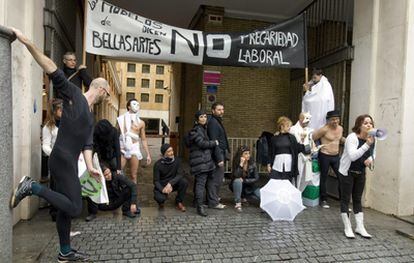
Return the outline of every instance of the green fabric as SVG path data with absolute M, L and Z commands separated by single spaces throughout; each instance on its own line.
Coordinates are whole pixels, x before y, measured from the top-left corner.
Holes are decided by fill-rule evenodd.
M 312 172 L 315 173 L 320 172 L 319 164 L 317 159 L 313 159 L 312 162 Z
M 317 186 L 308 185 L 305 189 L 302 194 L 303 197 L 313 200 L 318 198 L 319 196 L 320 188 L 321 187 Z

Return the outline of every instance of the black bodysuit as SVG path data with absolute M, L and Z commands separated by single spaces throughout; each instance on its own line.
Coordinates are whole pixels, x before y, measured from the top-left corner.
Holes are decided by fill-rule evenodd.
M 67 80 L 64 74 L 61 70 L 57 70 L 50 75 L 55 89 L 59 91 L 59 96 L 63 101 L 63 110 L 58 133 L 55 144 L 49 159 L 49 165 L 51 176 L 54 177 L 56 185 L 56 192 L 44 187 L 38 194 L 59 210 L 56 219 L 57 228 L 61 244 L 70 244 L 70 232 L 71 218 L 79 215 L 82 210 L 81 186 L 78 176 L 78 159 L 82 150 L 88 149 L 92 150 L 93 144 L 93 117 L 86 99 L 79 88 Z

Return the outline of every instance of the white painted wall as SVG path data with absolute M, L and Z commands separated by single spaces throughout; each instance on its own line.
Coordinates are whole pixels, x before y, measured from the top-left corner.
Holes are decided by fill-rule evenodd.
M 12 74 L 13 96 L 13 139 L 14 185 L 17 185 L 23 175 L 29 175 L 36 179 L 40 178 L 41 149 L 40 142 L 40 131 L 42 108 L 42 98 L 43 72 L 23 45 L 15 41 L 12 45 Z M 12 26 L 18 28 L 32 40 L 42 50 L 44 45 L 43 15 L 44 1 L 6 0 L 0 0 L 0 23 L 6 26 Z M 35 197 L 24 200 L 14 212 L 13 222 L 15 223 L 22 219 L 29 219 L 38 208 L 38 198 Z M 34 113 L 34 104 L 36 103 L 37 111 Z
M 413 66 L 414 60 L 413 51 L 408 48 L 414 45 L 413 32 L 413 2 L 408 0 L 392 1 L 367 0 L 363 1 L 355 1 L 353 39 L 355 47 L 355 58 L 352 65 L 350 109 L 350 123 L 353 124 L 356 117 L 361 114 L 368 113 L 372 115 L 377 127 L 388 128 L 389 136 L 387 140 L 378 143 L 376 166 L 374 173 L 368 173 L 365 196 L 365 205 L 386 213 L 401 215 L 411 215 L 414 211 L 414 142 L 411 134 L 414 127 L 414 122 L 411 116 L 414 111 L 414 105 L 411 101 L 413 94 Z

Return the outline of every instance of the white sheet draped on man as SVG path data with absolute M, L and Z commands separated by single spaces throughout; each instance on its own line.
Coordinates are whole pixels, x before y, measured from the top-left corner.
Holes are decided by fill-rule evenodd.
M 320 79 L 317 83 L 310 87 L 303 97 L 302 104 L 302 112 L 309 112 L 312 117 L 309 127 L 315 130 L 319 129 L 326 124 L 326 116 L 327 112 L 334 110 L 335 106 L 333 93 L 331 85 L 326 77 L 320 74 Z M 314 74 L 312 83 L 310 82 L 311 86 L 315 81 L 315 77 L 318 78 L 317 74 Z

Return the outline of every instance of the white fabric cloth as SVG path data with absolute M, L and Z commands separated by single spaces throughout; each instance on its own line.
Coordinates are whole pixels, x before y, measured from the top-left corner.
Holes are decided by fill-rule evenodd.
M 356 133 L 352 133 L 347 136 L 343 153 L 340 162 L 339 171 L 342 175 L 347 176 L 348 176 L 348 171 L 350 167 L 352 162 L 358 159 L 368 150 L 369 150 L 370 146 L 366 143 L 359 148 L 358 149 L 359 141 Z M 373 161 L 375 160 L 376 152 L 376 146 L 374 146 L 373 157 L 372 155 L 369 159 Z
M 311 88 L 311 91 L 307 91 L 303 97 L 302 102 L 302 112 L 309 112 L 312 116 L 309 127 L 315 130 L 319 129 L 326 124 L 326 116 L 327 112 L 334 110 L 335 107 L 333 91 L 331 86 L 328 80 L 325 76 L 322 76 L 320 81 Z
M 289 172 L 291 171 L 292 159 L 292 155 L 290 154 L 279 154 L 275 156 L 275 159 L 273 164 L 272 169 L 279 172 Z
M 139 135 L 131 131 L 131 127 L 132 123 L 138 124 L 142 121 L 138 116 L 138 114 L 132 114 L 128 112 L 124 114 L 119 116 L 117 119 L 121 132 L 120 138 L 120 144 L 121 152 L 124 156 L 124 157 L 128 159 L 132 157 L 132 154 L 136 156 L 138 160 L 142 160 L 143 158 L 140 147 L 139 139 L 140 139 Z
M 296 186 L 302 193 L 306 187 L 312 179 L 313 174 L 312 169 L 312 163 L 310 155 L 306 155 L 302 153 L 298 153 L 298 167 L 299 173 L 296 182 Z M 309 144 L 312 149 L 313 143 L 311 136 L 313 130 L 308 127 L 303 128 L 298 121 L 295 125 L 290 128 L 290 133 L 295 136 L 298 142 L 308 146 Z M 301 141 L 302 136 L 305 132 L 306 136 L 303 143 Z
M 48 156 L 50 156 L 51 153 L 57 137 L 58 131 L 58 129 L 55 125 L 52 129 L 45 125 L 42 129 L 42 149 L 44 153 Z

